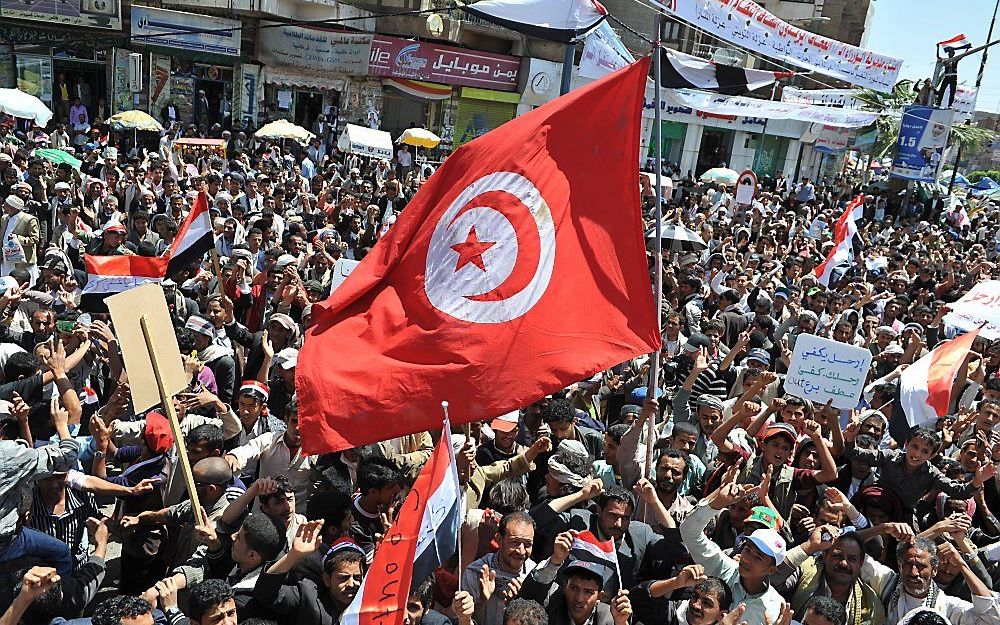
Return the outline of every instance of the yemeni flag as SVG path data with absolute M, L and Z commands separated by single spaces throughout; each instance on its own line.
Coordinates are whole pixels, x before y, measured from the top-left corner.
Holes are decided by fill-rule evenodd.
M 465 11 L 473 15 L 523 34 L 536 38 L 570 44 L 576 42 L 600 24 L 606 18 L 607 10 L 596 0 L 481 0 L 475 4 L 460 7 Z
M 907 424 L 911 427 L 932 424 L 940 417 L 949 413 L 952 387 L 958 373 L 972 347 L 981 329 L 976 329 L 939 345 L 928 354 L 909 366 L 902 374 L 900 380 L 900 402 L 906 417 Z
M 205 253 L 213 249 L 215 244 L 214 233 L 208 203 L 208 197 L 206 192 L 202 191 L 198 195 L 190 212 L 180 226 L 177 234 L 166 255 L 170 259 L 167 268 L 167 275 L 172 276 L 194 263 L 200 262 Z
M 81 294 L 80 309 L 89 312 L 109 312 L 103 300 L 110 296 L 150 282 L 160 282 L 164 279 L 168 260 L 164 257 L 151 257 L 132 255 L 100 256 L 84 255 L 84 262 L 88 277 Z
M 836 223 L 834 229 L 834 246 L 824 261 L 814 269 L 817 280 L 824 286 L 828 288 L 833 271 L 836 267 L 845 263 L 849 263 L 853 255 L 853 238 L 858 231 L 856 220 L 862 218 L 865 197 L 862 193 L 852 200 Z
M 458 148 L 421 188 L 393 226 L 329 299 L 312 305 L 312 321 L 298 359 L 297 382 L 304 453 L 315 454 L 342 450 L 438 427 L 439 402 L 449 400 L 455 424 L 502 415 L 635 356 L 658 350 L 661 344 L 646 257 L 636 164 L 644 92 L 649 65 L 647 58 L 550 102 Z
M 785 71 L 768 71 L 731 66 L 713 62 L 666 48 L 661 48 L 665 58 L 661 66 L 661 80 L 664 88 L 689 88 L 714 91 L 728 95 L 740 95 L 771 84 L 780 79 L 793 76 L 795 72 Z
M 937 43 L 937 46 L 941 47 L 946 53 L 953 53 L 965 50 L 971 49 L 972 45 L 963 33 L 959 35 Z
M 587 530 L 581 532 L 574 537 L 570 552 L 576 558 L 604 565 L 615 571 L 618 569 L 618 559 L 616 550 L 613 540 L 600 541 L 592 531 Z
M 464 507 L 450 435 L 450 423 L 445 419 L 442 435 L 400 509 L 398 516 L 386 533 L 352 602 L 340 617 L 340 625 L 402 625 L 406 616 L 406 605 L 410 589 L 417 587 L 456 552 L 458 532 Z

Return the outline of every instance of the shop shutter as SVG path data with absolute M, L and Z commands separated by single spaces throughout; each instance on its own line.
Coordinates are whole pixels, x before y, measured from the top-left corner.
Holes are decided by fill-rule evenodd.
M 519 98 L 518 94 L 471 88 L 462 88 L 455 115 L 454 132 L 454 147 L 458 147 L 494 129 L 515 117 L 517 104 Z

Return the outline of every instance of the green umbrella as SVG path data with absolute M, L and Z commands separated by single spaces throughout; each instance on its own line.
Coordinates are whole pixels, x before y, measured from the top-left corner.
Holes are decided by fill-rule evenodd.
M 83 162 L 65 151 L 58 149 L 46 148 L 44 149 L 36 149 L 35 154 L 52 162 L 57 164 L 66 163 L 75 169 L 79 170 Z

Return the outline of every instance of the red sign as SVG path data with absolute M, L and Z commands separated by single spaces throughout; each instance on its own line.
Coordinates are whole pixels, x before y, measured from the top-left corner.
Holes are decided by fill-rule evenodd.
M 372 45 L 368 72 L 374 76 L 385 76 L 504 91 L 516 91 L 521 60 L 517 57 L 463 49 L 455 47 L 380 35 L 376 35 Z

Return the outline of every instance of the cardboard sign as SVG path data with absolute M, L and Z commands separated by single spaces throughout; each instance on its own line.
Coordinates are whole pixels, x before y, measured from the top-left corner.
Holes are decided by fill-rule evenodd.
M 159 283 L 148 283 L 111 296 L 105 299 L 121 349 L 135 411 L 140 413 L 161 403 L 151 359 L 139 320 L 145 317 L 160 371 L 161 380 L 168 395 L 173 395 L 185 390 L 190 378 L 185 372 L 162 288 Z
M 738 204 L 747 205 L 751 204 L 756 193 L 757 185 L 757 177 L 753 171 L 749 170 L 745 170 L 740 176 L 737 183 L 735 191 L 735 199 Z
M 344 258 L 340 258 L 336 262 L 334 266 L 331 278 L 330 291 L 333 292 L 344 282 L 360 261 L 352 260 Z
M 839 409 L 852 409 L 857 407 L 863 391 L 873 356 L 868 349 L 845 344 L 811 334 L 802 334 L 797 337 L 784 386 L 787 393 L 822 405 L 832 399 L 832 406 Z

